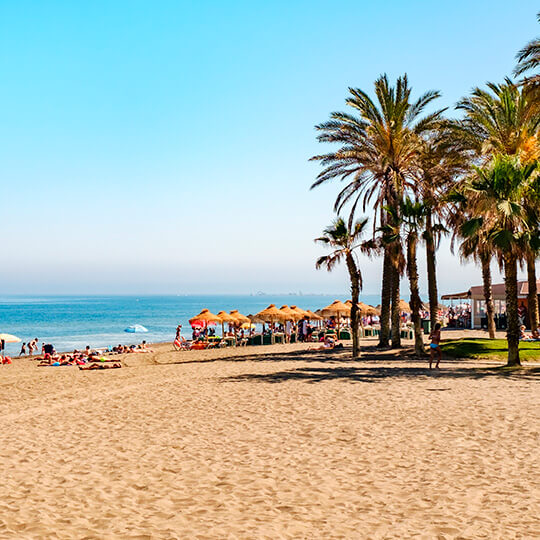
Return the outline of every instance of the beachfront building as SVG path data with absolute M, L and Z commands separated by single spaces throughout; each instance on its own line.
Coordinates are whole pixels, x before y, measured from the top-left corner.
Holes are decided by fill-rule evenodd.
M 458 293 L 442 295 L 441 299 L 444 300 L 467 302 L 470 306 L 470 317 L 467 326 L 476 329 L 487 328 L 487 321 L 485 299 L 482 285 L 472 287 L 467 291 Z M 492 291 L 494 302 L 495 323 L 498 329 L 506 329 L 506 308 L 505 283 L 500 283 L 492 285 Z M 525 313 L 525 317 L 524 324 L 530 329 L 530 325 L 528 319 L 528 281 L 518 281 L 518 304 L 520 311 Z M 538 290 L 540 290 L 540 280 L 536 282 Z

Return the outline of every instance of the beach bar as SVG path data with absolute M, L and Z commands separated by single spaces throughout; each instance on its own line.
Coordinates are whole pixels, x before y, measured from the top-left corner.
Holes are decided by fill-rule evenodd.
M 487 319 L 483 285 L 471 286 L 468 291 L 450 294 L 441 295 L 441 300 L 461 300 L 470 301 L 471 310 L 470 327 L 474 329 L 480 329 L 487 326 Z M 492 284 L 492 292 L 494 303 L 494 311 L 497 325 L 499 328 L 498 319 L 502 320 L 506 313 L 506 296 L 504 283 Z M 518 305 L 525 307 L 528 314 L 528 281 L 518 281 Z M 540 280 L 536 282 L 538 290 L 540 290 Z

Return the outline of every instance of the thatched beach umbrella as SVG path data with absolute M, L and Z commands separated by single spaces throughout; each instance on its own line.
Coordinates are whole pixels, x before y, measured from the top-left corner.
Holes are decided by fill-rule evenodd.
M 311 321 L 318 321 L 323 320 L 323 317 L 320 316 L 310 310 L 305 310 L 305 312 Z
M 378 314 L 378 310 L 374 307 L 369 305 L 362 302 L 359 302 L 358 306 L 359 310 L 360 313 L 364 316 L 371 316 L 376 315 Z
M 278 322 L 282 322 L 284 319 L 284 315 L 274 304 L 270 304 L 268 307 L 256 314 L 257 317 L 262 321 L 271 323 Z
M 412 311 L 410 307 L 409 303 L 402 299 L 400 299 L 399 304 L 399 311 L 401 312 L 405 312 L 409 313 Z
M 240 324 L 249 323 L 251 322 L 249 318 L 246 316 L 238 312 L 238 310 L 232 310 L 231 312 L 230 310 L 230 315 Z
M 209 323 L 217 323 L 221 322 L 221 318 L 212 313 L 207 309 L 203 309 L 198 315 L 189 320 L 190 324 L 192 325 L 202 324 L 206 329 Z
M 290 308 L 293 311 L 297 312 L 301 317 L 301 318 L 308 317 L 309 317 L 309 315 L 308 311 L 302 309 L 295 305 L 291 305 Z
M 336 316 L 339 318 L 340 315 L 350 317 L 351 306 L 344 303 L 339 300 L 336 300 L 321 310 L 324 317 Z
M 351 306 L 344 303 L 339 300 L 336 300 L 326 307 L 321 310 L 323 316 L 327 318 L 333 316 L 337 317 L 338 323 L 338 330 L 340 325 L 340 316 L 350 317 Z
M 283 313 L 284 315 L 284 321 L 291 321 L 295 322 L 298 321 L 303 318 L 303 315 L 302 315 L 296 311 L 286 305 L 282 305 L 279 311 Z
M 236 324 L 238 322 L 235 318 L 225 311 L 219 311 L 217 315 L 220 319 L 221 320 L 222 332 L 222 337 L 224 334 L 224 323 L 232 324 Z

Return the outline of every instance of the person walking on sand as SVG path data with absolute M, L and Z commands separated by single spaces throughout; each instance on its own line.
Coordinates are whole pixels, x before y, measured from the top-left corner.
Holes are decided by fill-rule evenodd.
M 437 322 L 433 330 L 428 337 L 431 339 L 430 349 L 430 353 L 429 368 L 431 369 L 435 354 L 437 354 L 437 359 L 435 367 L 437 369 L 439 368 L 439 364 L 442 358 L 442 354 L 440 346 L 441 330 L 441 324 Z
M 20 356 L 25 356 L 26 354 L 26 343 L 22 343 L 21 349 L 19 355 Z

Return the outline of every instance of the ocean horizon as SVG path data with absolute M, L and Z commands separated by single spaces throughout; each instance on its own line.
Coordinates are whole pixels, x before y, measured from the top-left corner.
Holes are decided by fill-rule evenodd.
M 278 307 L 285 304 L 313 310 L 323 308 L 337 298 L 346 300 L 348 295 L 310 294 L 290 294 L 195 295 L 0 295 L 0 332 L 16 335 L 25 343 L 35 338 L 40 342 L 52 343 L 59 352 L 87 347 L 107 347 L 119 344 L 133 344 L 145 339 L 148 343 L 173 341 L 177 324 L 182 324 L 184 337 L 191 337 L 190 319 L 206 307 L 213 312 L 236 309 L 245 315 L 256 313 L 274 302 Z M 380 304 L 380 294 L 361 294 L 361 301 L 373 305 Z M 125 328 L 135 324 L 140 324 L 148 329 L 147 333 L 134 334 L 126 333 Z M 21 343 L 6 344 L 6 354 L 18 355 Z

